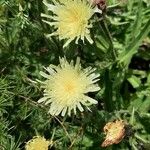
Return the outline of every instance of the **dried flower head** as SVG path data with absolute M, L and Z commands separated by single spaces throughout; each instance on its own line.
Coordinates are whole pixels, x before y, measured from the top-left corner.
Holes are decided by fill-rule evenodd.
M 105 125 L 103 131 L 104 129 L 104 131 L 106 135 L 105 141 L 103 142 L 101 146 L 104 147 L 114 144 L 118 144 L 123 139 L 125 135 L 125 125 L 124 121 L 120 120 L 116 120 L 115 122 L 110 122 Z
M 50 105 L 49 112 L 52 115 L 57 115 L 61 114 L 63 117 L 67 112 L 69 116 L 71 114 L 71 110 L 74 110 L 75 115 L 76 113 L 76 108 L 78 108 L 81 112 L 85 109 L 83 109 L 83 105 L 87 107 L 92 104 L 96 104 L 97 102 L 96 100 L 86 95 L 89 92 L 94 92 L 99 90 L 100 89 L 98 85 L 94 83 L 98 81 L 99 74 L 94 73 L 95 69 L 89 67 L 85 69 L 82 69 L 80 64 L 80 60 L 81 59 L 77 58 L 75 66 L 72 60 L 69 64 L 69 62 L 67 62 L 66 58 L 61 58 L 60 61 L 60 65 L 58 66 L 51 65 L 44 70 L 46 70 L 48 74 L 44 73 L 45 72 L 40 72 L 41 75 L 46 78 L 46 80 L 42 82 L 42 86 L 44 89 L 44 97 L 37 101 L 40 103 L 42 102 L 46 105 Z
M 46 141 L 46 139 L 44 137 L 36 136 L 34 137 L 32 138 L 34 139 L 32 139 L 26 143 L 25 148 L 27 150 L 48 150 L 48 146 L 52 143 L 50 141 Z
M 93 4 L 93 5 L 97 5 L 99 9 L 103 10 L 102 11 L 106 9 L 106 0 L 91 0 Z
M 89 21 L 90 17 L 91 18 L 95 11 L 98 11 L 98 9 L 94 9 L 92 5 L 86 0 L 59 0 L 61 1 L 56 0 L 52 0 L 53 4 L 50 4 L 45 0 L 42 2 L 47 6 L 48 10 L 49 11 L 53 12 L 53 16 L 42 14 L 42 17 L 52 19 L 51 21 L 43 20 L 45 22 L 52 26 L 54 26 L 56 30 L 55 32 L 49 35 L 50 36 L 54 35 L 59 36 L 60 40 L 62 39 L 66 39 L 67 40 L 65 44 L 64 43 L 64 47 L 68 45 L 69 43 L 75 39 L 77 44 L 79 39 L 80 39 L 84 41 L 85 37 L 90 43 L 93 43 L 93 41 L 90 36 L 90 30 L 89 30 L 92 26 L 92 25 Z M 100 9 L 99 12 L 101 12 Z

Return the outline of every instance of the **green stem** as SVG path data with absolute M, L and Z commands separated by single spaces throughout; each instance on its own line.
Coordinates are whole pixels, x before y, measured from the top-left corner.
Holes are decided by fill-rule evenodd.
M 132 112 L 130 119 L 130 121 L 129 121 L 131 125 L 135 126 L 134 125 L 134 117 L 135 111 L 134 106 Z
M 132 142 L 132 146 L 134 150 L 138 150 L 134 144 Z
M 117 56 L 116 51 L 114 49 L 112 37 L 110 33 L 107 25 L 106 20 L 105 14 L 102 14 L 102 19 L 100 15 L 101 14 L 97 14 L 97 15 L 100 20 L 100 27 L 102 30 L 106 39 L 108 40 L 109 44 L 109 50 L 113 51 L 112 52 L 112 55 L 115 60 L 116 60 Z
M 104 100 L 105 108 L 108 112 L 112 112 L 113 111 L 113 107 L 112 94 L 112 82 L 110 77 L 110 73 L 109 70 L 106 70 L 104 79 L 105 81 L 105 90 L 104 95 L 105 99 Z
M 135 133 L 135 137 L 139 140 L 144 143 L 148 143 L 148 141 L 147 141 L 141 137 L 136 134 Z

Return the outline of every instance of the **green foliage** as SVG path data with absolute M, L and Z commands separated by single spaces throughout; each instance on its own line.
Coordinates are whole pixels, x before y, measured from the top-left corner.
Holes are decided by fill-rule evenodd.
M 41 13 L 47 11 L 41 0 L 1 0 L 0 3 L 0 149 L 5 150 L 23 150 L 26 142 L 36 135 L 44 136 L 45 138 L 53 140 L 53 144 L 50 149 L 65 150 L 65 149 L 80 150 L 100 150 L 104 149 L 111 150 L 126 150 L 130 149 L 137 150 L 141 149 L 146 150 L 150 149 L 150 67 L 150 4 L 149 0 L 111 0 L 107 3 L 107 7 L 104 11 L 102 15 L 94 15 L 93 19 L 95 23 L 91 32 L 95 44 L 91 45 L 89 43 L 76 45 L 72 42 L 68 47 L 63 49 L 63 42 L 53 37 L 49 39 L 44 35 L 52 32 L 54 27 L 50 27 L 42 22 Z M 91 107 L 92 112 L 87 112 L 79 113 L 75 116 L 62 118 L 63 117 L 53 117 L 47 114 L 47 108 L 36 101 L 44 94 L 35 81 L 40 78 L 39 73 L 42 69 L 42 67 L 51 64 L 58 64 L 58 58 L 65 55 L 70 60 L 79 56 L 81 59 L 82 66 L 86 67 L 90 65 L 97 68 L 98 73 L 101 75 L 99 83 L 101 90 L 96 94 L 90 96 L 98 100 L 99 105 Z M 125 137 L 119 144 L 110 146 L 102 149 L 101 144 L 105 136 L 103 132 L 104 124 L 118 119 L 122 119 L 127 123 L 130 128 Z

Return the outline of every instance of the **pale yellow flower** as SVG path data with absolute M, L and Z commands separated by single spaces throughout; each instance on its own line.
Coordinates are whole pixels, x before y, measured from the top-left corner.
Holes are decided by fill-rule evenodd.
M 98 11 L 98 9 L 93 7 L 87 0 L 59 0 L 61 1 L 56 0 L 52 0 L 53 2 L 54 3 L 50 4 L 45 0 L 43 2 L 47 7 L 48 11 L 54 12 L 52 16 L 44 14 L 42 14 L 42 17 L 52 19 L 51 21 L 43 20 L 45 22 L 55 27 L 56 31 L 48 36 L 57 35 L 58 35 L 60 39 L 65 39 L 67 40 L 65 44 L 64 43 L 64 47 L 68 45 L 69 43 L 75 39 L 77 44 L 79 39 L 80 39 L 84 42 L 85 37 L 92 45 L 93 41 L 90 36 L 90 30 L 89 30 L 92 26 L 92 25 L 89 21 L 93 14 Z
M 34 139 L 32 139 L 26 143 L 25 148 L 27 150 L 48 150 L 48 146 L 52 143 L 50 141 L 46 141 L 46 139 L 44 137 L 36 136 L 34 137 L 32 138 Z
M 42 82 L 42 83 L 44 90 L 44 97 L 42 98 L 38 101 L 39 103 L 43 102 L 45 105 L 49 105 L 49 113 L 52 115 L 58 115 L 61 113 L 62 117 L 63 116 L 67 113 L 69 115 L 71 114 L 71 110 L 74 110 L 75 115 L 76 113 L 76 108 L 78 108 L 82 113 L 83 109 L 84 111 L 83 106 L 86 106 L 87 108 L 92 104 L 97 104 L 97 102 L 95 99 L 91 98 L 86 94 L 89 92 L 94 92 L 99 90 L 100 89 L 98 85 L 94 83 L 98 81 L 99 74 L 94 73 L 95 69 L 91 67 L 85 68 L 87 69 L 82 69 L 80 64 L 80 60 L 78 57 L 74 66 L 73 61 L 69 62 L 67 62 L 66 58 L 61 58 L 60 61 L 60 65 L 58 66 L 51 65 L 44 70 L 46 70 L 48 74 L 44 73 L 45 72 L 40 72 L 41 75 L 46 78 L 46 80 Z

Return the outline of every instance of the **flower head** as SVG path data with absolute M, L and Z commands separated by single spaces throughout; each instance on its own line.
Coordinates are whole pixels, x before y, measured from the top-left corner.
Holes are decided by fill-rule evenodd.
M 117 144 L 124 138 L 125 134 L 125 122 L 121 120 L 117 120 L 114 122 L 110 122 L 105 125 L 103 131 L 104 129 L 104 131 L 106 135 L 105 141 L 102 143 L 102 147 L 105 147 L 113 144 Z
M 32 138 L 34 139 L 32 139 L 26 143 L 25 149 L 28 150 L 48 150 L 48 146 L 52 143 L 50 141 L 46 141 L 46 139 L 44 137 L 36 136 L 34 137 Z
M 56 0 L 52 0 L 54 4 L 50 4 L 45 0 L 43 2 L 47 7 L 49 11 L 53 12 L 54 15 L 52 16 L 44 14 L 42 14 L 42 17 L 44 17 L 54 20 L 51 22 L 44 20 L 42 20 L 50 25 L 53 25 L 56 29 L 57 30 L 53 33 L 49 35 L 51 36 L 54 35 L 58 35 L 60 39 L 65 39 L 67 40 L 64 46 L 64 47 L 68 45 L 69 43 L 75 39 L 77 44 L 79 39 L 80 39 L 84 41 L 85 37 L 90 43 L 93 43 L 93 41 L 90 36 L 90 32 L 89 30 L 92 26 L 92 24 L 90 24 L 89 20 L 92 16 L 94 14 L 95 10 L 92 6 L 88 0 L 59 0 L 61 1 Z
M 57 115 L 61 114 L 63 117 L 67 112 L 69 116 L 71 114 L 71 110 L 74 110 L 75 115 L 76 113 L 76 108 L 78 108 L 81 112 L 85 109 L 83 109 L 83 105 L 87 106 L 87 109 L 90 104 L 95 104 L 98 102 L 86 95 L 89 92 L 94 92 L 99 90 L 100 89 L 97 84 L 93 84 L 98 81 L 99 74 L 94 73 L 95 69 L 93 69 L 90 67 L 83 69 L 81 67 L 79 58 L 78 57 L 75 65 L 74 65 L 72 60 L 69 64 L 69 62 L 67 62 L 66 58 L 61 58 L 60 61 L 60 65 L 58 66 L 50 65 L 49 67 L 45 68 L 48 74 L 44 73 L 45 72 L 40 72 L 41 75 L 47 79 L 42 83 L 44 90 L 44 97 L 37 102 L 41 103 L 42 102 L 46 104 L 44 105 L 50 105 L 49 112 L 52 115 Z

